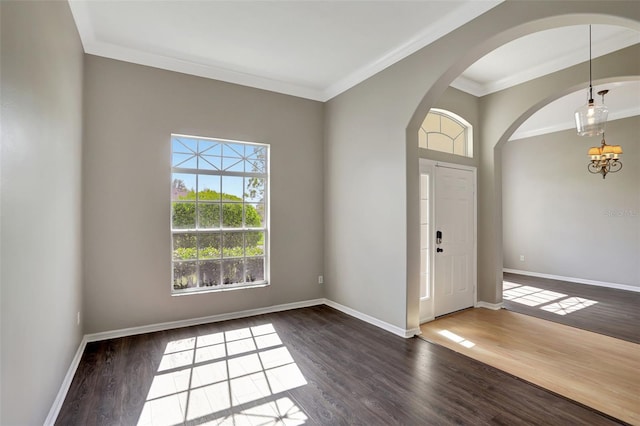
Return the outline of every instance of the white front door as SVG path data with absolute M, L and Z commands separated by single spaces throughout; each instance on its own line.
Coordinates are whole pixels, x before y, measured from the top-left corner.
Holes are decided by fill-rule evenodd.
M 432 238 L 434 255 L 434 315 L 438 316 L 474 306 L 476 297 L 475 288 L 476 275 L 475 266 L 475 171 L 470 169 L 449 167 L 438 164 L 435 168 L 435 198 L 434 202 L 435 218 Z

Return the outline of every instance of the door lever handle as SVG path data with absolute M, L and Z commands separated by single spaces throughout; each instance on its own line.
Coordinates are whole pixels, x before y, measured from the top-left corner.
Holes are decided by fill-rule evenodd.
M 440 253 L 444 251 L 442 248 L 437 248 L 436 251 L 438 253 Z

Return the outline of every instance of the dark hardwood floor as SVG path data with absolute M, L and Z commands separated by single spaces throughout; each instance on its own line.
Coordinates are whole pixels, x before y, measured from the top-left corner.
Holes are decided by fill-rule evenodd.
M 318 306 L 236 320 L 96 342 L 88 344 L 56 423 L 60 425 L 231 424 L 388 425 L 510 424 L 604 425 L 620 423 L 597 412 L 527 383 L 508 374 L 447 349 L 416 338 L 404 339 L 325 306 Z
M 504 297 L 503 304 L 506 309 L 516 312 L 560 323 L 636 343 L 640 343 L 640 293 L 596 286 L 521 275 L 505 272 L 503 275 L 504 281 L 520 285 L 509 290 L 510 285 L 504 285 Z

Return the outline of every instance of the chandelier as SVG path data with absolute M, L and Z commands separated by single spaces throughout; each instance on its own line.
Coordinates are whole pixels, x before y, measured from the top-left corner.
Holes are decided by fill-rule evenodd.
M 622 163 L 618 157 L 623 153 L 620 145 L 610 145 L 606 144 L 605 138 L 603 133 L 600 147 L 593 147 L 589 149 L 588 154 L 591 158 L 591 161 L 588 165 L 588 169 L 590 173 L 596 174 L 600 173 L 604 179 L 608 173 L 615 173 L 622 169 Z
M 604 179 L 608 173 L 614 173 L 622 169 L 622 163 L 619 158 L 623 152 L 621 146 L 617 145 L 608 145 L 605 140 L 604 130 L 603 128 L 601 146 L 599 147 L 591 147 L 588 152 L 591 159 L 590 163 L 588 163 L 588 168 L 589 172 L 596 174 L 600 173 Z M 602 96 L 602 102 L 604 105 L 604 97 L 608 92 L 608 90 L 600 90 L 597 94 Z
M 607 120 L 608 112 L 608 108 L 603 104 L 596 104 L 593 98 L 592 76 L 591 25 L 589 25 L 589 80 L 588 99 L 587 104 L 582 106 L 575 111 L 575 117 L 577 133 L 581 136 L 592 136 L 599 135 L 604 133 L 604 127 Z M 604 94 L 603 99 L 604 102 Z

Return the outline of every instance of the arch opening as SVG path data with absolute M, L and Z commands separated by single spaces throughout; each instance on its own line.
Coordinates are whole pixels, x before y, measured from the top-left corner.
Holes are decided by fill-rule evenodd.
M 501 194 L 502 180 L 500 163 L 501 159 L 501 148 L 521 125 L 543 106 L 572 92 L 585 88 L 585 75 L 574 73 L 528 99 L 528 105 L 520 104 L 506 115 L 507 119 L 496 119 L 503 111 L 499 107 L 493 112 L 483 111 L 480 133 L 480 148 L 473 151 L 480 168 L 479 190 L 481 194 L 478 222 L 479 230 L 479 251 L 478 266 L 479 300 L 491 307 L 499 307 L 502 300 L 502 239 Z M 607 15 L 567 15 L 527 23 L 494 36 L 461 58 L 438 79 L 425 94 L 406 127 L 407 185 L 407 329 L 418 325 L 418 313 L 419 259 L 416 255 L 419 244 L 412 229 L 418 215 L 418 207 L 412 196 L 417 189 L 419 149 L 419 131 L 422 120 L 458 75 L 478 59 L 500 46 L 525 35 L 548 29 L 580 24 L 597 23 L 617 25 L 639 31 L 640 27 L 638 22 Z M 616 74 L 615 69 L 611 74 L 595 81 L 599 84 L 638 78 L 636 75 Z M 489 102 L 483 102 L 482 108 L 495 107 L 500 100 L 500 96 L 496 96 Z M 498 124 L 489 129 L 483 128 L 491 120 Z

